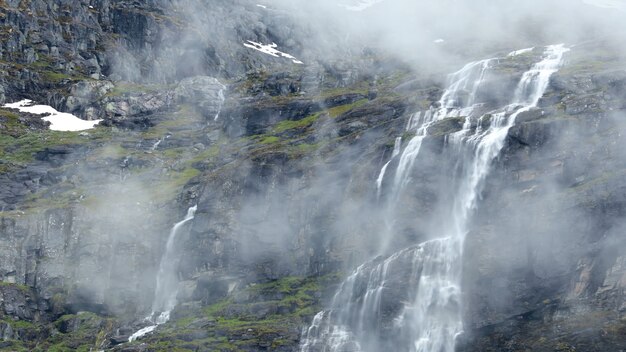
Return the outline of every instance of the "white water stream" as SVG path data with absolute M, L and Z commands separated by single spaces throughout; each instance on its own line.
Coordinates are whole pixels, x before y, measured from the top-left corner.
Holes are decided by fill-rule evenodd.
M 173 226 L 168 237 L 164 254 L 161 259 L 157 276 L 155 294 L 152 305 L 152 312 L 146 320 L 150 325 L 139 330 L 129 337 L 129 343 L 153 331 L 160 325 L 165 323 L 169 320 L 171 311 L 176 305 L 176 299 L 178 292 L 178 279 L 176 271 L 176 259 L 178 252 L 176 249 L 176 241 L 184 225 L 194 219 L 197 206 L 192 206 L 188 211 L 184 219 Z
M 380 196 L 382 189 L 382 183 L 387 169 L 392 160 L 398 155 L 400 154 L 401 149 L 402 137 L 397 137 L 395 141 L 394 146 L 390 160 L 383 166 L 380 172 L 376 182 L 377 184 L 377 198 L 380 198 Z
M 218 108 L 217 112 L 214 118 L 214 122 L 218 120 L 225 101 L 225 97 L 224 92 L 226 88 L 226 87 L 222 85 L 222 87 L 218 92 L 218 100 L 219 98 Z
M 471 63 L 449 76 L 449 84 L 437 107 L 412 116 L 406 129 L 416 134 L 401 152 L 391 191 L 390 202 L 396 202 L 399 196 L 411 183 L 411 177 L 424 139 L 428 137 L 428 129 L 434 122 L 453 117 L 465 117 L 465 123 L 460 131 L 448 135 L 444 153 L 454 161 L 453 184 L 454 196 L 444 211 L 448 220 L 440 233 L 431 235 L 433 239 L 397 252 L 380 262 L 368 262 L 359 267 L 343 283 L 334 298 L 330 308 L 317 314 L 311 326 L 303 333 L 302 352 L 378 351 L 383 348 L 414 352 L 454 352 L 457 336 L 463 333 L 461 287 L 463 245 L 473 210 L 476 206 L 492 162 L 500 153 L 509 131 L 519 114 L 536 107 L 548 86 L 550 78 L 562 64 L 563 55 L 569 50 L 562 45 L 547 46 L 541 60 L 522 76 L 510 104 L 484 114 L 477 113 L 481 104 L 478 93 L 490 69 L 497 63 L 497 59 L 489 59 Z M 407 298 L 400 312 L 391 320 L 384 308 L 385 295 L 392 291 L 390 277 L 401 269 L 403 282 L 409 283 Z M 384 342 L 379 337 L 383 320 L 393 322 L 391 337 L 387 336 Z M 379 195 L 389 162 L 383 168 L 376 183 Z

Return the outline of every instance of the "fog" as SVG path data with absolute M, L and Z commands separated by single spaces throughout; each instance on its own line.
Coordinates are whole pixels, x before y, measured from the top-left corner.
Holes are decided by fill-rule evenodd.
M 234 3 L 217 1 L 209 6 L 204 0 L 179 0 L 167 4 L 166 8 L 179 27 L 165 27 L 157 32 L 131 33 L 126 43 L 113 50 L 109 76 L 118 79 L 171 82 L 184 77 L 203 74 L 230 79 L 251 69 L 283 70 L 293 66 L 290 60 L 282 60 L 250 51 L 242 45 L 248 40 L 269 44 L 275 42 L 280 50 L 295 56 L 310 67 L 318 63 L 360 62 L 364 48 L 380 50 L 381 55 L 394 57 L 414 67 L 417 72 L 424 74 L 445 74 L 472 59 L 483 58 L 522 48 L 559 43 L 573 45 L 596 40 L 611 41 L 623 48 L 626 36 L 622 19 L 625 11 L 622 6 L 600 1 L 535 0 L 529 1 L 502 1 L 490 0 L 466 1 L 455 0 L 435 1 L 385 0 L 359 11 L 350 11 L 344 5 L 354 5 L 360 2 L 271 0 L 264 2 L 262 8 L 253 1 L 239 0 Z M 143 39 L 150 45 L 138 46 L 132 43 Z
M 362 11 L 350 11 L 335 1 L 269 1 L 265 16 L 278 16 L 286 27 L 292 21 L 304 28 L 304 36 L 296 29 L 291 28 L 290 38 L 280 38 L 281 31 L 275 32 L 278 36 L 272 39 L 283 39 L 288 46 L 298 48 L 307 58 L 315 60 L 334 60 L 349 59 L 351 54 L 357 57 L 364 46 L 379 48 L 386 54 L 394 54 L 416 66 L 431 69 L 444 63 L 490 55 L 497 51 L 562 42 L 572 45 L 588 40 L 607 40 L 624 41 L 623 9 L 606 8 L 577 1 L 554 0 L 546 1 L 506 1 L 482 0 L 469 2 L 456 0 L 436 1 L 389 0 L 375 4 Z M 287 18 L 283 18 L 283 11 L 289 14 Z
M 593 296 L 625 243 L 622 200 L 611 192 L 622 187 L 618 175 L 626 168 L 623 113 L 606 114 L 598 112 L 624 109 L 622 82 L 612 79 L 626 56 L 626 25 L 623 5 L 607 8 L 573 0 L 496 1 L 492 0 L 446 1 L 385 0 L 361 11 L 351 11 L 335 1 L 276 0 L 263 2 L 261 8 L 251 1 L 172 1 L 168 8 L 184 19 L 182 26 L 160 31 L 149 47 L 128 47 L 112 52 L 109 79 L 169 83 L 195 75 L 214 75 L 224 82 L 240 84 L 253 69 L 269 73 L 289 71 L 302 79 L 313 77 L 312 89 L 297 98 L 308 99 L 326 88 L 320 78 L 328 67 L 352 66 L 358 77 L 376 77 L 378 67 L 365 57 L 366 47 L 376 57 L 411 69 L 410 78 L 423 79 L 436 93 L 442 93 L 448 76 L 469 62 L 497 56 L 477 94 L 482 118 L 501 110 L 509 116 L 523 104 L 508 106 L 517 83 L 545 55 L 546 45 L 563 43 L 572 51 L 565 54 L 562 73 L 554 73 L 544 98 L 519 117 L 497 152 L 476 188 L 476 199 L 457 201 L 465 180 L 473 177 L 464 162 L 476 158 L 478 147 L 470 141 L 454 145 L 451 135 L 425 135 L 403 189 L 393 184 L 402 156 L 390 157 L 394 139 L 404 135 L 403 152 L 418 131 L 404 131 L 411 114 L 427 110 L 406 93 L 406 111 L 393 111 L 394 120 L 337 142 L 340 129 L 351 123 L 324 115 L 314 123 L 309 145 L 331 145 L 298 158 L 285 151 L 236 149 L 247 136 L 230 130 L 244 131 L 257 122 L 243 121 L 243 112 L 233 107 L 242 97 L 229 90 L 230 108 L 218 121 L 207 121 L 184 127 L 201 131 L 198 141 L 217 148 L 223 163 L 209 171 L 205 169 L 171 201 L 156 210 L 159 182 L 181 165 L 166 165 L 149 154 L 137 175 L 122 166 L 124 177 L 111 176 L 84 195 L 98 199 L 86 212 L 91 212 L 89 237 L 107 233 L 93 242 L 110 244 L 84 251 L 109 263 L 109 277 L 88 279 L 94 270 L 76 274 L 85 296 L 96 295 L 98 301 L 122 301 L 135 294 L 142 300 L 139 310 L 148 308 L 155 273 L 169 225 L 181 219 L 188 207 L 198 204 L 198 211 L 181 240 L 177 277 L 188 284 L 202 274 L 233 276 L 245 284 L 290 275 L 322 275 L 338 271 L 346 274 L 370 260 L 460 232 L 462 238 L 448 247 L 464 249 L 462 268 L 454 263 L 449 286 L 462 283 L 463 295 L 455 291 L 450 316 L 462 312 L 473 329 L 525 312 L 549 298 Z M 247 40 L 271 44 L 305 62 L 303 66 L 244 47 Z M 586 260 L 593 263 L 599 278 L 584 282 L 575 277 Z M 410 288 L 399 285 L 403 293 L 392 303 L 398 305 L 415 298 Z M 510 51 L 536 47 L 521 61 L 506 56 Z M 378 199 L 376 181 L 386 161 L 390 164 Z M 469 211 L 458 225 L 456 202 L 466 201 Z M 375 335 L 376 346 L 396 346 L 392 337 Z M 274 123 L 286 111 L 265 106 Z M 441 258 L 427 253 L 412 262 L 428 268 L 428 258 Z M 85 168 L 72 175 L 84 180 L 92 179 L 92 170 Z M 584 70 L 600 61 L 603 77 Z M 470 119 L 462 110 L 443 119 Z M 117 293 L 105 299 L 102 285 Z M 184 146 L 185 133 L 171 138 Z M 425 101 L 440 109 L 439 97 Z M 477 114 L 471 128 L 472 134 L 479 130 Z M 578 101 L 572 92 L 583 94 L 588 101 Z M 102 151 L 93 158 L 112 158 Z M 424 78 L 436 75 L 436 84 Z M 157 225 L 146 225 L 159 216 Z M 113 155 L 118 162 L 127 155 Z M 219 138 L 208 137 L 216 129 Z M 575 67 L 582 76 L 570 74 Z

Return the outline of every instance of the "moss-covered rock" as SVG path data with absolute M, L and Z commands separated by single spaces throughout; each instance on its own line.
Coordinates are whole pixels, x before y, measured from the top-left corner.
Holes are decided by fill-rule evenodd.
M 286 277 L 270 282 L 259 284 L 252 284 L 245 288 L 231 293 L 227 298 L 202 308 L 181 306 L 175 313 L 174 319 L 159 328 L 155 334 L 139 341 L 135 344 L 147 344 L 150 351 L 181 350 L 252 351 L 291 351 L 299 344 L 301 330 L 319 309 L 323 298 L 338 281 L 339 276 L 334 274 L 321 277 Z

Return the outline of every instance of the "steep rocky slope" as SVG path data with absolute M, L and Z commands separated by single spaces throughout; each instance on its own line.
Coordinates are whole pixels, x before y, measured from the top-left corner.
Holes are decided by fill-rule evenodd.
M 396 138 L 411 139 L 404 129 L 413 113 L 438 104 L 447 73 L 456 70 L 459 62 L 442 72 L 420 72 L 375 50 L 364 50 L 355 57 L 321 59 L 295 39 L 312 33 L 283 12 L 247 1 L 217 1 L 206 7 L 192 1 L 0 1 L 1 103 L 28 98 L 89 119 L 105 118 L 100 127 L 84 132 L 50 132 L 37 116 L 0 108 L 0 338 L 0 350 L 236 351 L 298 351 L 302 331 L 321 308 L 327 305 L 340 282 L 352 269 L 378 254 L 385 214 L 375 186 L 380 169 L 391 156 Z M 595 41 L 573 47 L 537 108 L 519 116 L 487 181 L 466 245 L 464 272 L 466 333 L 459 350 L 476 351 L 560 350 L 615 351 L 626 349 L 624 227 L 625 157 L 621 150 L 626 104 L 626 64 L 611 42 Z M 447 180 L 437 179 L 447 136 L 463 127 L 462 117 L 446 119 L 431 127 L 420 170 L 415 170 L 415 186 L 401 197 L 401 231 L 390 246 L 397 250 L 426 240 L 432 211 L 441 200 L 432 196 Z M 171 320 L 137 341 L 127 343 L 130 335 L 147 324 L 142 318 L 150 313 L 157 272 L 170 228 L 195 204 L 199 208 L 177 243 L 178 305 Z M 516 47 L 501 47 L 483 54 L 502 57 L 482 99 L 495 102 L 504 100 L 514 83 L 541 54 L 539 49 L 517 56 L 505 55 Z M 303 66 L 244 47 L 246 40 L 278 44 L 279 48 L 306 62 Z M 395 310 L 401 293 L 391 292 L 385 305 Z

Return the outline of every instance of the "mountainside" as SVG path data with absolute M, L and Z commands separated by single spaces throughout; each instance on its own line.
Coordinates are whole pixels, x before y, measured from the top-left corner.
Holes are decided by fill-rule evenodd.
M 626 153 L 626 56 L 619 5 L 577 2 L 546 23 L 545 13 L 563 3 L 502 5 L 501 13 L 473 10 L 488 3 L 410 3 L 402 0 L 335 2 L 155 0 L 0 0 L 0 129 L 0 350 L 13 351 L 497 351 L 626 351 Z M 59 131 L 39 115 L 3 105 L 26 99 L 91 121 L 102 120 L 94 129 Z

